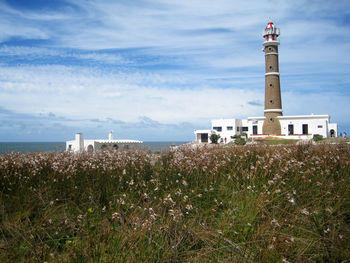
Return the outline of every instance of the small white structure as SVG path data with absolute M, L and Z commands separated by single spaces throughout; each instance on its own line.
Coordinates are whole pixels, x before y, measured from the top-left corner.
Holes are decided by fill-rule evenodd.
M 324 138 L 333 137 L 337 137 L 338 128 L 336 123 L 330 123 L 330 115 L 312 115 L 286 116 L 279 116 L 277 117 L 281 124 L 281 134 L 273 137 L 288 139 L 312 139 L 314 135 L 318 134 L 323 136 Z M 211 129 L 207 130 L 194 130 L 195 138 L 196 143 L 211 143 L 210 139 L 210 135 L 214 133 L 220 135 L 219 143 L 228 143 L 235 140 L 235 136 L 246 134 L 248 138 L 260 138 L 267 137 L 270 136 L 262 133 L 265 117 L 250 117 L 242 120 L 238 119 L 216 119 L 211 121 Z
M 68 151 L 79 152 L 95 152 L 101 150 L 110 148 L 115 149 L 133 149 L 138 148 L 139 144 L 141 144 L 144 142 L 137 140 L 114 140 L 113 137 L 113 132 L 109 132 L 108 140 L 101 139 L 95 140 L 97 139 L 91 140 L 84 140 L 83 135 L 82 133 L 77 133 L 75 136 L 75 140 L 67 141 L 66 142 L 66 150 Z

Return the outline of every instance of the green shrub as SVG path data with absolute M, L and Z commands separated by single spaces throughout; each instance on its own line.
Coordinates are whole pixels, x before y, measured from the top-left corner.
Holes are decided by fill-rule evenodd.
M 234 144 L 237 145 L 244 145 L 246 144 L 246 140 L 244 138 L 243 139 L 241 135 L 236 135 L 234 136 L 235 138 Z
M 323 136 L 319 134 L 314 134 L 313 136 L 313 140 L 316 142 L 318 142 L 322 140 L 323 140 Z
M 213 132 L 210 136 L 211 143 L 213 144 L 217 144 L 219 139 L 220 139 L 220 135 L 214 133 Z

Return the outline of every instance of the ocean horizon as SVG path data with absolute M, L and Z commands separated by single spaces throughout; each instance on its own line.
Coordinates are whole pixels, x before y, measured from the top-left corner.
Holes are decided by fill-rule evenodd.
M 13 152 L 27 153 L 34 152 L 56 152 L 65 151 L 66 146 L 66 142 L 0 142 L 0 154 L 3 154 Z M 152 152 L 156 152 L 165 150 L 169 149 L 169 147 L 173 145 L 177 146 L 188 143 L 190 141 L 146 141 L 141 144 L 140 148 L 145 149 L 151 150 Z

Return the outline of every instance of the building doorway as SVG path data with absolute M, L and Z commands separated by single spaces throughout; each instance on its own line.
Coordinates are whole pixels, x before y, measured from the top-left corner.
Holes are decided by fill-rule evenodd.
M 308 133 L 308 124 L 303 124 L 302 127 L 302 133 L 303 135 L 307 135 Z
M 258 133 L 258 126 L 257 125 L 253 125 L 253 135 L 257 135 Z
M 203 143 L 207 143 L 208 141 L 208 134 L 206 133 L 201 133 L 201 142 Z
M 331 129 L 330 132 L 330 137 L 335 137 L 335 133 L 334 129 Z
M 294 135 L 294 125 L 293 124 L 289 124 L 288 127 L 288 135 Z

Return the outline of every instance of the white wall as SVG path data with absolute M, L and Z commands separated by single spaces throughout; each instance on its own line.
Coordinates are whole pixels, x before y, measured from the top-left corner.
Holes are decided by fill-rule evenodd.
M 331 130 L 334 130 L 335 133 L 334 134 L 335 137 L 338 137 L 338 127 L 337 123 L 329 123 L 328 126 L 328 134 L 330 138 L 331 136 Z
M 265 117 L 250 117 L 243 123 L 247 123 L 248 127 L 248 132 L 246 132 L 248 136 L 249 137 L 253 136 L 253 126 L 257 126 L 257 135 L 259 135 L 263 134 L 262 129 L 263 131 L 263 123 L 265 119 Z
M 312 139 L 313 135 L 317 134 L 321 135 L 325 138 L 330 137 L 330 131 L 332 128 L 335 132 L 335 137 L 337 137 L 337 133 L 338 131 L 336 123 L 329 123 L 330 118 L 329 115 L 303 115 L 299 116 L 282 116 L 278 117 L 281 124 L 281 133 L 284 139 Z M 232 137 L 235 135 L 245 133 L 250 137 L 267 137 L 262 134 L 262 128 L 265 117 L 250 117 L 247 119 L 216 119 L 211 121 L 211 129 L 214 130 L 214 127 L 221 127 L 222 131 L 220 132 L 216 131 L 215 133 L 219 134 L 222 139 L 227 138 L 227 143 L 234 140 Z M 195 130 L 196 138 L 196 142 L 201 143 L 200 138 L 200 133 L 208 133 L 209 138 L 213 131 L 209 130 Z M 292 124 L 294 128 L 294 135 L 289 135 L 288 130 L 288 125 Z M 303 135 L 303 124 L 308 124 L 308 135 Z M 253 126 L 257 125 L 257 135 L 253 136 Z M 248 131 L 243 131 L 242 127 L 248 127 Z M 228 126 L 232 126 L 232 130 L 227 129 Z M 238 126 L 239 131 L 236 130 Z
M 221 141 L 224 143 L 226 137 L 226 143 L 227 143 L 234 140 L 233 138 L 236 134 L 240 134 L 240 131 L 237 131 L 237 127 L 239 127 L 240 121 L 241 120 L 235 119 L 216 119 L 211 121 L 211 128 L 213 131 L 215 127 L 220 127 L 223 129 L 220 131 L 216 131 L 216 133 L 220 135 L 220 143 Z M 228 127 L 232 127 L 232 129 L 231 129 Z
M 195 137 L 195 141 L 198 143 L 204 143 L 206 142 L 202 142 L 201 139 L 201 134 L 207 134 L 208 136 L 208 143 L 211 143 L 210 138 L 210 136 L 212 132 L 211 130 L 196 130 L 194 131 Z
M 294 135 L 302 135 L 303 133 L 303 124 L 307 124 L 308 126 L 308 134 L 312 135 L 317 134 L 321 135 L 325 138 L 328 137 L 328 132 L 329 116 L 327 115 L 306 115 L 304 116 L 282 116 L 277 118 L 280 120 L 281 126 L 282 131 L 281 129 L 282 134 L 288 136 L 288 125 L 293 125 L 294 131 Z

